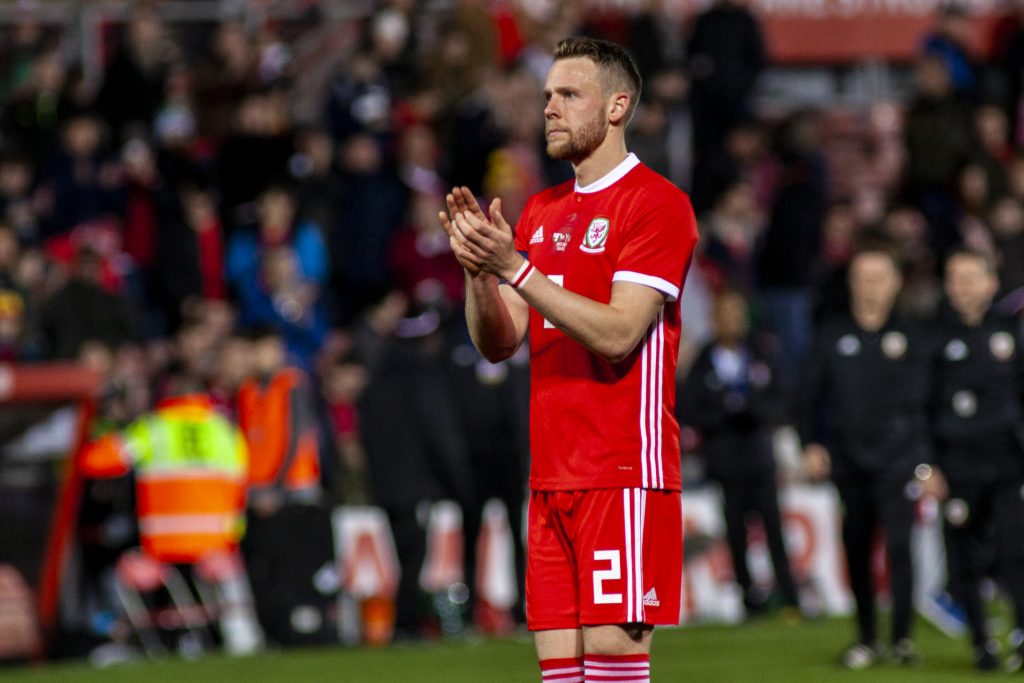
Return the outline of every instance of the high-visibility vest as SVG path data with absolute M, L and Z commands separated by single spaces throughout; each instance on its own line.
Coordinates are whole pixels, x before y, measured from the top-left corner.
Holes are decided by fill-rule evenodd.
M 231 550 L 236 547 L 243 531 L 248 458 L 247 447 L 241 431 L 220 414 L 206 395 L 191 395 L 160 402 L 156 411 L 140 418 L 122 431 L 99 439 L 85 450 L 80 465 L 86 477 L 114 477 L 135 469 L 137 494 L 137 512 L 141 544 L 147 554 L 162 562 L 193 563 L 213 551 Z
M 281 487 L 290 493 L 319 489 L 320 475 L 316 424 L 300 425 L 296 441 L 296 451 L 289 460 L 288 455 L 293 426 L 293 391 L 306 383 L 300 370 L 288 367 L 276 373 L 265 385 L 256 380 L 247 380 L 239 390 L 237 405 L 240 426 L 247 442 L 250 456 L 249 479 L 250 487 L 255 490 Z M 281 471 L 287 460 L 291 461 L 283 475 Z

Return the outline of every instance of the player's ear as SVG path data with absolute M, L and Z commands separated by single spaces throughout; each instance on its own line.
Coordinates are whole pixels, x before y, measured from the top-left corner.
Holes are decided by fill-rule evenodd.
M 630 108 L 631 98 L 629 94 L 624 91 L 613 93 L 609 100 L 608 114 L 609 122 L 614 125 L 626 124 L 627 120 L 627 116 Z

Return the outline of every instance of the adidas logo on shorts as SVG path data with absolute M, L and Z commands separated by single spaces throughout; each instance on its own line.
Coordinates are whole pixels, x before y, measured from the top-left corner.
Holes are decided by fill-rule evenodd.
M 643 597 L 643 605 L 651 607 L 660 607 L 660 602 L 657 596 L 656 590 L 652 587 Z

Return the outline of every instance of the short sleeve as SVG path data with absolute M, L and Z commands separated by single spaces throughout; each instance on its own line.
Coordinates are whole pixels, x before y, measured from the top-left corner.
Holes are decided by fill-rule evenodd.
M 696 223 L 691 205 L 682 193 L 678 197 L 667 197 L 642 213 L 633 225 L 629 227 L 613 275 L 613 282 L 625 281 L 648 286 L 664 293 L 669 301 L 678 300 L 697 240 Z
M 530 210 L 533 200 L 531 199 L 524 208 L 518 220 L 514 230 L 514 244 L 516 251 L 524 255 L 528 253 L 530 237 L 528 228 L 530 224 Z

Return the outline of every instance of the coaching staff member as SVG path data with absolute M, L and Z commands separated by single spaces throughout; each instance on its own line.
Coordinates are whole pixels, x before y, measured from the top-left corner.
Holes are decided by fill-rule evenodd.
M 892 310 L 903 281 L 896 258 L 882 245 L 861 248 L 852 258 L 849 269 L 850 310 L 824 322 L 817 331 L 814 347 L 806 366 L 798 399 L 798 426 L 804 449 L 804 466 L 810 478 L 832 478 L 844 508 L 842 531 L 851 586 L 855 598 L 858 640 L 842 654 L 841 663 L 850 669 L 863 669 L 874 663 L 882 653 L 877 638 L 871 555 L 873 540 L 879 527 L 884 533 L 889 563 L 892 606 L 891 657 L 898 663 L 912 664 L 918 660 L 911 637 L 912 601 L 911 533 L 918 487 L 912 485 L 916 466 L 929 461 L 926 408 L 928 352 L 920 328 Z
M 640 79 L 633 61 L 620 46 L 603 41 L 575 37 L 558 43 L 544 89 L 547 154 L 571 162 L 577 178 L 531 197 L 513 233 L 495 199 L 487 220 L 464 187 L 448 196 L 449 214 L 440 214 L 456 256 L 467 272 L 467 318 L 473 342 L 492 362 L 512 356 L 529 331 L 531 359 L 531 461 L 526 592 L 528 625 L 533 631 L 543 680 L 648 681 L 652 625 L 678 623 L 682 559 L 678 425 L 674 416 L 674 379 L 680 332 L 679 296 L 697 237 L 691 205 L 683 192 L 627 153 L 624 133 L 640 93 Z
M 938 465 L 948 484 L 949 496 L 943 505 L 950 594 L 964 607 L 973 642 L 976 668 L 990 671 L 998 666 L 999 643 L 989 639 L 980 588 L 990 564 L 991 550 L 995 549 L 997 575 L 1014 605 L 1018 630 L 1024 623 L 1024 454 L 1020 440 L 1024 427 L 1024 360 L 1016 321 L 993 312 L 992 301 L 999 288 L 994 262 L 983 253 L 959 248 L 948 257 L 945 269 L 945 288 L 950 308 L 938 321 L 932 417 Z M 1007 659 L 1007 668 L 1019 670 L 1023 667 L 1019 648 Z

